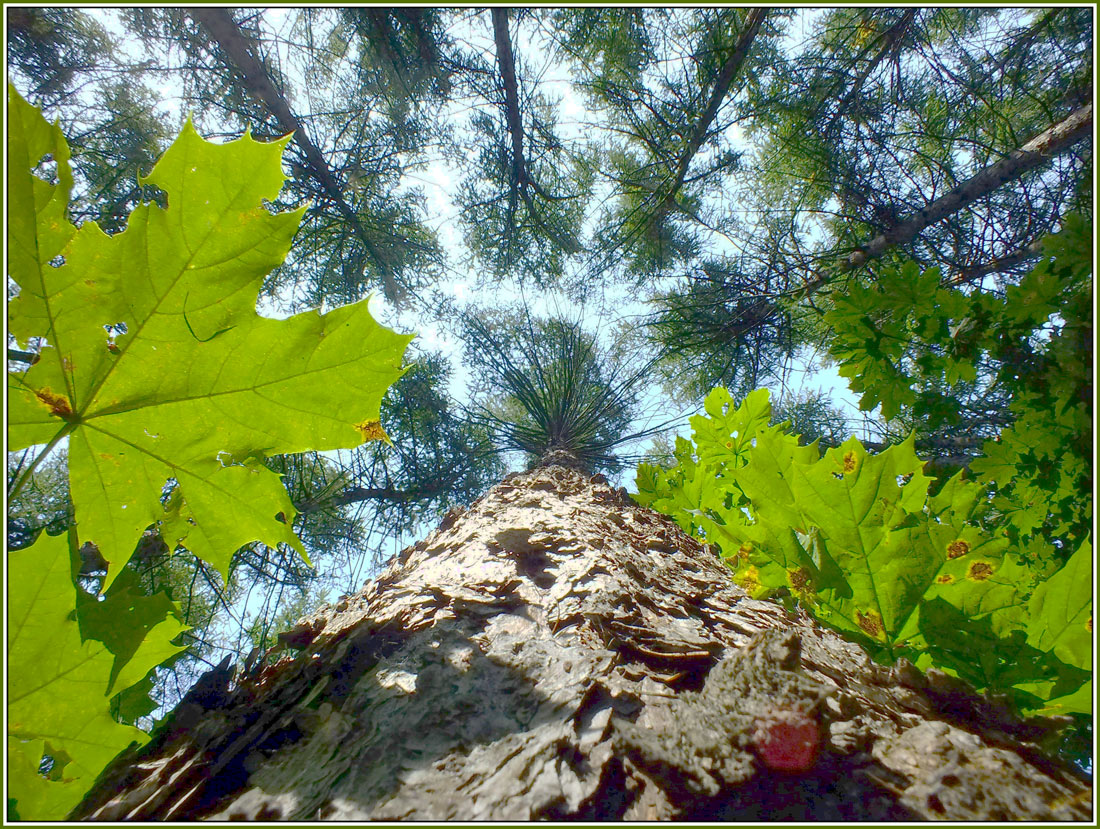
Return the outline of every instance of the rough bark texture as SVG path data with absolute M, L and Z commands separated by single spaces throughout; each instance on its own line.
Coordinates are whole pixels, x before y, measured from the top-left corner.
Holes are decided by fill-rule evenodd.
M 176 711 L 174 722 L 145 747 L 122 756 L 106 772 L 73 817 L 100 819 L 630 819 L 849 820 L 1088 819 L 1091 808 L 1090 786 L 1082 777 L 1043 757 L 1031 743 L 1044 733 L 940 676 L 928 679 L 904 663 L 889 669 L 871 662 L 861 649 L 770 602 L 750 600 L 732 581 L 716 556 L 667 520 L 576 469 L 551 464 L 507 478 L 467 511 L 453 511 L 429 537 L 404 551 L 365 589 L 302 620 L 282 641 L 298 649 L 242 673 L 229 689 L 216 682 Z

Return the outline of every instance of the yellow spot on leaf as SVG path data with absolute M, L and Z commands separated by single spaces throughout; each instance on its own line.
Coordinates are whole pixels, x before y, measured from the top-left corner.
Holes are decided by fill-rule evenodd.
M 809 588 L 812 582 L 812 575 L 805 567 L 787 571 L 789 584 L 797 591 L 803 591 Z
M 967 554 L 969 551 L 969 545 L 964 541 L 959 539 L 950 543 L 947 548 L 947 554 L 949 559 L 954 559 Z
M 727 558 L 731 562 L 730 566 L 736 569 L 743 564 L 748 562 L 748 556 L 752 549 L 751 542 L 745 542 L 740 545 L 738 549 L 731 553 Z
M 388 437 L 378 420 L 370 420 L 355 424 L 355 427 L 363 436 L 364 441 L 375 440 L 389 441 Z
M 858 459 L 854 450 L 850 450 L 843 456 L 842 467 L 844 474 L 848 474 L 853 472 L 856 470 L 858 463 Z
M 884 627 L 881 616 L 878 612 L 872 609 L 865 614 L 858 611 L 856 612 L 858 626 L 865 632 L 873 638 L 883 640 L 885 639 L 884 631 Z
M 1090 616 L 1086 622 L 1086 630 L 1091 634 L 1093 627 L 1092 617 Z
M 967 572 L 967 578 L 974 581 L 983 581 L 989 578 L 993 574 L 994 570 L 993 566 L 989 562 L 983 561 L 978 561 L 971 564 Z
M 734 580 L 751 596 L 761 588 L 758 569 L 754 566 L 750 566 L 743 572 L 736 575 Z
M 943 574 L 936 578 L 936 582 L 940 584 L 950 584 L 954 582 L 954 576 L 947 574 Z
M 64 418 L 68 418 L 72 416 L 72 410 L 66 397 L 62 395 L 58 395 L 48 388 L 44 388 L 36 392 L 36 397 L 45 405 L 49 408 L 52 415 Z

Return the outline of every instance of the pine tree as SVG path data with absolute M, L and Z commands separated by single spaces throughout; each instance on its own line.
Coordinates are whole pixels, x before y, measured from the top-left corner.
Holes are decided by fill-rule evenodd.
M 455 510 L 424 540 L 406 549 L 358 593 L 305 617 L 280 639 L 285 647 L 253 665 L 210 674 L 146 747 L 118 758 L 71 817 L 107 820 L 271 819 L 496 819 L 951 820 L 1084 819 L 1091 808 L 1085 777 L 1044 757 L 1036 748 L 1050 722 L 1024 722 L 942 674 L 922 675 L 904 662 L 888 668 L 871 662 L 861 649 L 770 602 L 747 599 L 711 550 L 682 533 L 674 524 L 552 454 L 531 471 L 510 475 L 467 510 Z
M 773 602 L 750 599 L 714 551 L 591 471 L 617 436 L 597 437 L 581 423 L 620 412 L 631 388 L 606 380 L 601 394 L 596 353 L 573 328 L 561 327 L 566 358 L 548 364 L 538 336 L 506 342 L 475 321 L 479 344 L 495 350 L 500 384 L 520 402 L 522 430 L 505 430 L 502 437 L 533 456 L 530 470 L 509 475 L 467 509 L 454 509 L 429 536 L 402 551 L 363 589 L 304 617 L 269 651 L 232 671 L 224 664 L 202 678 L 146 746 L 116 758 L 71 817 L 106 820 L 349 820 L 708 819 L 741 820 L 1073 819 L 1087 814 L 1090 790 L 1085 776 L 1045 755 L 1039 747 L 1059 726 L 1047 720 L 1023 720 L 944 673 L 875 664 L 858 646 Z M 585 399 L 594 406 L 556 404 Z

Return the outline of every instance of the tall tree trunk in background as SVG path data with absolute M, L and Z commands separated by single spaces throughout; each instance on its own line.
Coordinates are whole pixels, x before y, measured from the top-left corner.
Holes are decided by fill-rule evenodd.
M 560 196 L 553 196 L 544 191 L 532 174 L 529 161 L 524 152 L 522 111 L 519 96 L 519 86 L 509 29 L 507 8 L 495 7 L 490 10 L 494 33 L 494 40 L 504 96 L 504 114 L 511 147 L 511 172 L 509 182 L 509 209 L 511 217 L 515 214 L 517 197 L 522 199 L 528 211 L 531 221 L 550 236 L 559 247 L 570 253 L 578 253 L 580 249 L 577 240 L 551 226 L 543 217 L 532 195 L 532 191 L 543 200 L 562 200 Z
M 322 608 L 281 639 L 298 650 L 242 672 L 229 690 L 212 673 L 175 712 L 174 721 L 146 746 L 116 759 L 72 817 L 119 820 L 235 819 L 728 819 L 733 820 L 1086 819 L 1092 803 L 1084 777 L 1042 756 L 1032 744 L 1044 734 L 1043 724 L 1023 723 L 941 675 L 927 678 L 905 664 L 887 668 L 871 663 L 861 649 L 770 602 L 747 599 L 714 554 L 662 516 L 636 505 L 601 479 L 551 461 L 525 474 L 510 475 L 466 511 L 454 511 L 429 537 L 404 551 L 359 593 Z
M 309 170 L 351 228 L 376 266 L 383 283 L 383 292 L 389 301 L 398 304 L 404 295 L 396 281 L 392 270 L 364 227 L 360 215 L 343 197 L 343 188 L 306 129 L 292 112 L 286 99 L 272 82 L 250 37 L 241 30 L 228 10 L 219 8 L 193 7 L 187 9 L 187 14 L 204 26 L 232 62 L 245 81 L 246 87 L 254 93 L 288 133 L 293 133 L 307 160 Z
M 729 92 L 734 79 L 738 75 L 752 45 L 769 12 L 768 8 L 754 8 L 749 12 L 743 29 L 732 51 L 715 79 L 707 105 L 694 129 L 680 158 L 673 178 L 656 211 L 663 212 L 671 207 L 684 183 L 690 165 L 704 144 L 718 111 Z

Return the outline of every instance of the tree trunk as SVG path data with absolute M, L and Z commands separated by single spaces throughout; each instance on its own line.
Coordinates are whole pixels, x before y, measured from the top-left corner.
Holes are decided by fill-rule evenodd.
M 657 210 L 661 212 L 670 209 L 683 185 L 691 162 L 702 147 L 720 107 L 727 95 L 734 79 L 740 71 L 747 57 L 749 50 L 769 12 L 768 8 L 754 8 L 749 13 L 744 27 L 732 52 L 725 62 L 716 79 L 705 109 L 698 122 L 678 163 L 673 179 Z
M 551 226 L 541 214 L 532 195 L 532 191 L 541 198 L 548 201 L 562 200 L 570 197 L 554 196 L 546 192 L 532 175 L 530 164 L 524 152 L 522 111 L 519 98 L 519 86 L 509 29 L 507 8 L 495 7 L 490 10 L 494 33 L 494 39 L 504 95 L 504 114 L 512 150 L 511 173 L 509 181 L 509 217 L 514 216 L 517 197 L 523 200 L 532 222 L 545 233 L 564 251 L 572 255 L 581 251 L 577 240 Z M 514 219 L 510 218 L 509 225 L 514 224 Z
M 969 179 L 867 243 L 848 257 L 848 265 L 854 268 L 881 256 L 890 248 L 911 242 L 926 228 L 950 216 L 1008 183 L 1019 179 L 1026 173 L 1046 165 L 1050 160 L 1078 142 L 1092 136 L 1092 106 L 1090 102 L 1001 160 L 984 168 Z
M 736 820 L 1086 819 L 1092 806 L 1085 777 L 1043 756 L 1034 745 L 1051 724 L 1022 721 L 942 675 L 924 676 L 905 663 L 889 668 L 872 663 L 861 649 L 768 601 L 747 599 L 712 550 L 684 534 L 675 524 L 573 468 L 552 464 L 509 476 L 466 511 L 454 510 L 429 537 L 402 552 L 365 589 L 305 618 L 281 640 L 293 650 L 243 672 L 229 689 L 213 674 L 194 691 L 147 746 L 125 753 L 108 768 L 72 817 L 108 820 L 262 819 L 425 820 L 627 819 Z
M 319 150 L 289 106 L 284 96 L 271 81 L 250 39 L 235 22 L 228 10 L 219 8 L 193 7 L 186 10 L 188 15 L 205 27 L 233 63 L 245 81 L 246 87 L 254 93 L 288 133 L 293 133 L 307 160 L 309 169 L 326 194 L 333 202 L 375 264 L 383 283 L 383 292 L 390 303 L 399 304 L 405 295 L 397 284 L 392 270 L 364 227 L 360 215 L 345 201 L 341 186 Z

